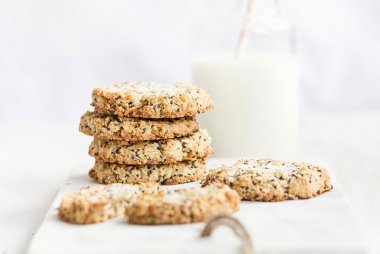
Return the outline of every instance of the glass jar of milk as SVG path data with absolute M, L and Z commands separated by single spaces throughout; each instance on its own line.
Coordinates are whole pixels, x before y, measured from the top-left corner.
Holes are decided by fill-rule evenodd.
M 193 83 L 204 87 L 211 95 L 215 104 L 215 110 L 199 117 L 202 127 L 207 128 L 212 138 L 217 157 L 273 157 L 285 160 L 296 159 L 298 152 L 299 117 L 298 98 L 298 68 L 295 53 L 295 38 L 293 26 L 278 15 L 278 9 L 268 7 L 254 12 L 249 30 L 245 32 L 247 37 L 244 48 L 237 53 L 236 46 L 242 27 L 243 17 L 218 19 L 214 18 L 196 27 L 193 34 L 193 50 L 192 69 Z

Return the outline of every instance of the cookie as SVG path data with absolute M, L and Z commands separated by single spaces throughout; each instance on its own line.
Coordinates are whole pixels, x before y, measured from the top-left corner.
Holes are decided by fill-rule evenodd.
M 121 116 L 145 118 L 178 118 L 188 116 L 193 116 L 199 113 L 203 113 L 213 108 L 213 103 L 208 93 L 203 89 L 199 87 L 181 83 L 171 84 L 167 84 L 151 82 L 127 81 L 121 84 L 116 84 L 103 87 L 95 88 L 92 93 L 92 104 L 95 108 L 95 112 Z
M 135 185 L 113 184 L 111 185 L 101 185 L 83 188 L 78 192 L 67 194 L 63 196 L 58 210 L 58 217 L 62 220 L 72 223 L 79 224 L 84 224 L 99 223 L 123 214 L 125 209 L 136 201 L 137 196 L 142 193 L 159 193 L 161 189 L 159 185 L 147 184 Z
M 199 130 L 199 125 L 194 117 L 188 117 L 177 119 L 145 119 L 121 117 L 101 114 L 94 112 L 86 112 L 81 118 L 79 130 L 85 134 L 98 138 L 112 140 L 136 141 L 147 140 L 156 140 L 173 138 L 191 135 Z
M 194 161 L 184 161 L 170 164 L 144 165 L 125 165 L 109 163 L 96 160 L 94 167 L 89 171 L 89 176 L 93 178 L 100 183 L 106 184 L 117 183 L 127 183 L 134 184 L 148 182 L 152 182 L 167 185 L 171 185 L 196 181 L 203 180 L 206 174 L 206 159 L 199 159 Z
M 285 162 L 283 161 L 275 160 L 269 159 L 247 160 L 239 160 L 232 167 L 225 166 L 215 169 L 210 170 L 203 185 L 206 186 L 211 183 L 222 182 L 228 185 L 239 193 L 244 200 L 269 201 L 281 201 L 291 199 L 305 199 L 317 196 L 332 189 L 330 178 L 327 170 L 319 167 L 304 163 Z
M 144 164 L 167 164 L 182 161 L 191 161 L 209 156 L 213 153 L 213 149 L 211 145 L 211 139 L 207 131 L 203 129 L 196 133 L 190 136 L 172 139 L 152 141 L 116 141 L 96 139 L 91 143 L 89 150 L 89 154 L 99 160 L 112 163 L 133 165 Z
M 203 188 L 184 188 L 173 190 L 168 190 L 158 195 L 144 194 L 139 196 L 138 200 L 125 210 L 125 214 L 128 218 L 128 222 L 134 224 L 148 224 L 152 225 L 159 224 L 180 224 L 205 221 L 212 216 L 221 213 L 232 213 L 238 211 L 240 206 L 240 196 L 234 190 L 223 184 L 213 184 Z

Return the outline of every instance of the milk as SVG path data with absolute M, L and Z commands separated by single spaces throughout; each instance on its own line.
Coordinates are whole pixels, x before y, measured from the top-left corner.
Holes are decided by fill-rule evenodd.
M 298 71 L 296 58 L 292 54 L 271 53 L 263 52 L 254 52 L 244 59 L 236 60 L 226 57 L 218 56 L 198 58 L 193 61 L 193 82 L 204 87 L 211 95 L 215 104 L 215 110 L 199 117 L 201 124 L 208 129 L 213 141 L 216 156 L 231 157 L 273 157 L 281 159 L 291 159 L 297 157 L 298 149 L 298 126 L 299 122 L 298 101 Z

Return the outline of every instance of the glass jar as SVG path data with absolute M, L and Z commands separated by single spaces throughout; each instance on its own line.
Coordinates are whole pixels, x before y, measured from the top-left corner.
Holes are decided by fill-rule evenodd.
M 192 71 L 193 83 L 204 87 L 211 95 L 215 104 L 215 110 L 200 116 L 201 125 L 208 130 L 213 139 L 213 143 L 217 157 L 272 157 L 290 160 L 297 157 L 298 151 L 299 119 L 298 96 L 298 65 L 295 53 L 295 36 L 293 26 L 278 14 L 278 5 L 274 4 L 260 8 L 253 14 L 252 23 L 245 31 L 246 39 L 244 48 L 236 49 L 239 36 L 245 17 L 238 16 L 234 17 L 213 18 L 196 26 L 193 33 L 192 54 Z

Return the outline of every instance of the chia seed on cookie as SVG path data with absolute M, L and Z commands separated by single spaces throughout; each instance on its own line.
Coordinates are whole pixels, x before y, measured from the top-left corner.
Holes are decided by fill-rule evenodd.
M 199 125 L 194 117 L 186 117 L 178 119 L 146 119 L 122 117 L 100 114 L 93 112 L 86 112 L 81 118 L 79 130 L 85 134 L 98 138 L 112 140 L 134 141 L 149 140 L 156 140 L 167 139 L 191 135 L 199 130 Z
M 205 186 L 212 183 L 221 182 L 226 184 L 238 192 L 241 197 L 245 200 L 268 201 L 281 201 L 291 199 L 305 199 L 314 197 L 332 189 L 330 178 L 327 170 L 316 166 L 305 163 L 286 162 L 267 158 L 268 159 L 248 160 L 240 160 L 230 167 L 224 165 L 218 168 L 210 170 L 203 184 Z
M 159 185 L 149 184 L 132 185 L 120 184 L 112 184 L 110 185 L 99 185 L 90 187 L 86 187 L 77 192 L 65 194 L 62 198 L 58 211 L 58 217 L 64 221 L 77 224 L 90 224 L 103 222 L 117 216 L 124 214 L 125 209 L 136 201 L 138 195 L 142 193 L 158 193 L 162 190 Z
M 132 165 L 147 164 L 167 164 L 182 161 L 191 161 L 210 156 L 213 152 L 213 149 L 211 145 L 211 139 L 207 131 L 204 129 L 187 137 L 176 138 L 164 140 L 144 141 L 117 141 L 98 139 L 94 139 L 89 148 L 89 154 L 99 160 L 112 163 Z
M 207 220 L 210 217 L 219 213 L 233 213 L 240 209 L 240 196 L 234 190 L 223 184 L 213 184 L 202 188 L 185 188 L 165 191 L 157 195 L 145 194 L 140 195 L 136 202 L 125 210 L 125 214 L 128 219 L 129 223 L 136 224 L 146 224 L 150 225 L 165 224 L 178 224 L 198 222 Z
M 95 108 L 95 112 L 122 116 L 144 118 L 178 118 L 188 116 L 194 116 L 197 114 L 207 112 L 213 108 L 213 103 L 208 93 L 203 89 L 199 87 L 182 83 L 170 84 L 151 82 L 125 81 L 124 83 L 95 88 L 92 93 L 92 104 Z
M 162 164 L 152 165 L 148 164 L 142 165 L 129 165 L 115 164 L 96 160 L 94 167 L 89 172 L 89 176 L 91 177 L 100 183 L 106 184 L 117 183 L 124 183 L 135 184 L 149 182 L 158 183 L 166 185 L 171 185 L 204 180 L 206 173 L 206 158 L 193 161 L 185 161 L 168 164 Z

